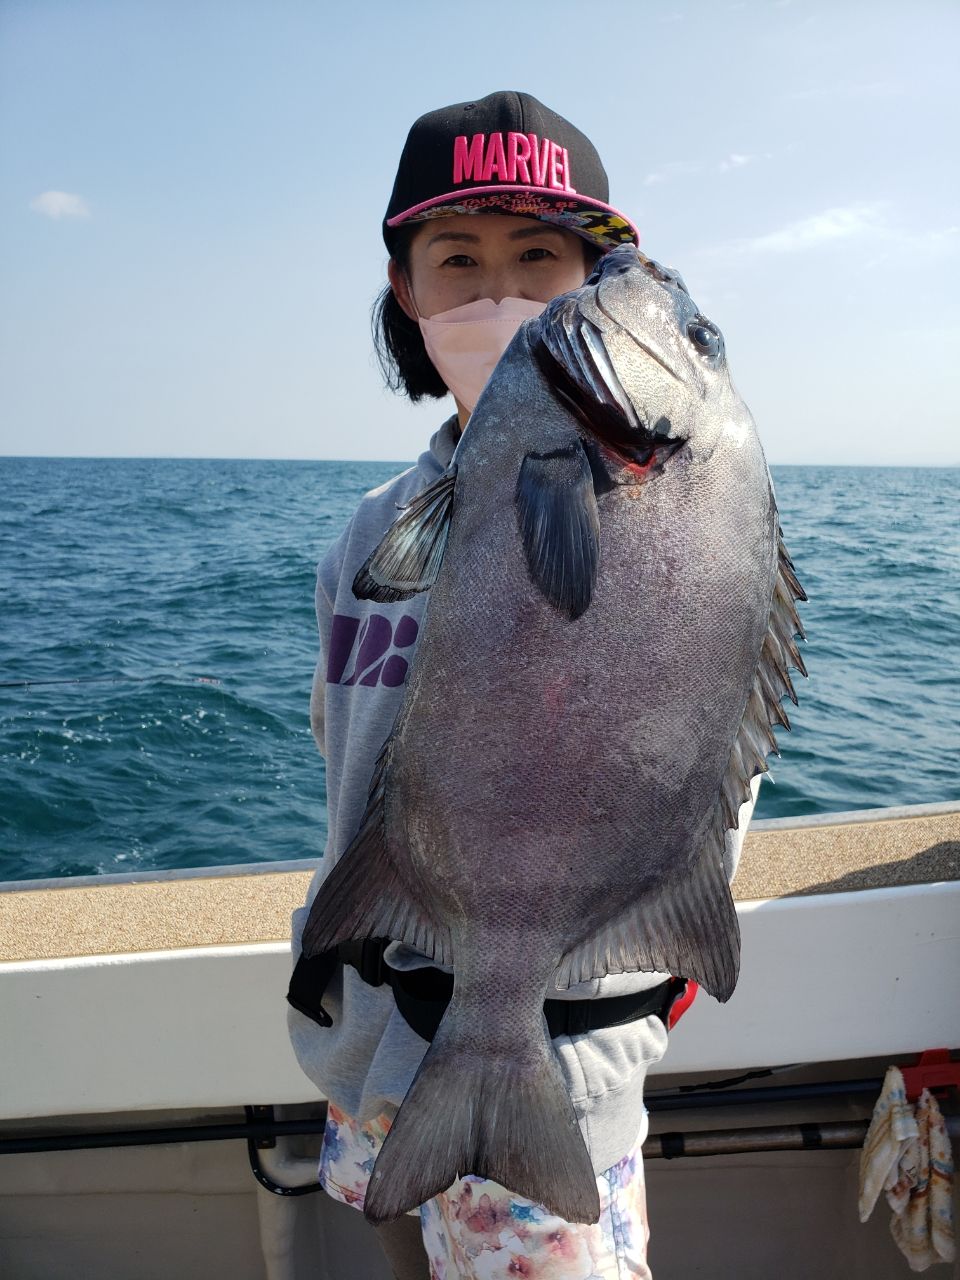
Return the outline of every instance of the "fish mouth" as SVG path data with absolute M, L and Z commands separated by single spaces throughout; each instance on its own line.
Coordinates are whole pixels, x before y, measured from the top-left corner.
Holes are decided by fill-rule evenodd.
M 651 445 L 645 449 L 633 449 L 627 450 L 604 441 L 598 441 L 596 448 L 597 457 L 592 457 L 588 446 L 588 452 L 594 472 L 595 481 L 605 481 L 608 486 L 641 484 L 662 470 L 667 461 L 687 443 L 684 439 L 675 438 Z
M 581 315 L 558 315 L 559 325 L 546 329 L 532 343 L 532 355 L 558 403 L 577 419 L 594 445 L 592 461 L 600 465 L 610 483 L 639 483 L 661 468 L 687 440 L 671 435 L 671 423 L 661 416 L 653 425 L 641 419 L 619 380 L 608 355 L 599 330 Z M 640 341 L 638 345 L 660 365 L 664 361 Z M 675 378 L 674 371 L 662 365 Z

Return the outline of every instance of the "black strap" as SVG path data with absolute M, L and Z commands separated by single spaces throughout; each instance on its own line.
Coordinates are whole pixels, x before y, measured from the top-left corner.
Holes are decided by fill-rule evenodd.
M 322 1006 L 323 993 L 339 962 L 351 964 L 368 984 L 378 986 L 386 982 L 391 986 L 398 1009 L 412 1030 L 425 1041 L 432 1041 L 451 997 L 453 989 L 453 976 L 433 967 L 404 971 L 394 970 L 383 961 L 383 954 L 390 941 L 377 939 L 348 943 L 310 959 L 301 956 L 294 970 L 287 997 L 292 1006 L 324 1027 L 332 1026 L 332 1020 Z M 667 1026 L 671 1006 L 686 990 L 686 980 L 671 978 L 655 987 L 622 996 L 575 1000 L 546 999 L 544 1009 L 550 1036 L 573 1035 L 624 1024 L 655 1014 Z
M 547 999 L 543 1005 L 550 1036 L 573 1035 L 625 1024 L 653 1014 L 659 1016 L 666 1026 L 670 1007 L 685 989 L 686 981 L 671 978 L 650 989 L 621 996 L 571 1000 Z M 431 966 L 403 972 L 386 967 L 386 981 L 391 985 L 398 1008 L 408 1025 L 424 1040 L 432 1041 L 451 997 L 453 988 L 453 976 Z
M 387 939 L 362 939 L 339 944 L 336 950 L 342 963 L 349 964 L 356 969 L 364 982 L 375 987 L 382 985 L 388 978 L 390 971 L 384 960 L 384 954 L 391 941 Z
M 322 1005 L 322 998 L 328 984 L 340 960 L 337 951 L 333 949 L 309 958 L 301 954 L 292 973 L 286 999 L 291 1006 L 323 1027 L 333 1026 L 333 1021 Z
M 325 991 L 339 963 L 350 964 L 358 971 L 362 979 L 371 986 L 383 985 L 387 969 L 382 956 L 390 940 L 368 939 L 349 942 L 309 958 L 301 954 L 292 974 L 286 998 L 291 1006 L 323 1027 L 333 1026 L 333 1020 L 323 1006 L 322 1001 Z

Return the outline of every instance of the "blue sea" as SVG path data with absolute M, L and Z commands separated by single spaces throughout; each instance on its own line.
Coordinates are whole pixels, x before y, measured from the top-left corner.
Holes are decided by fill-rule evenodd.
M 403 467 L 400 463 L 94 459 L 2 459 L 4 500 L 0 512 L 0 881 L 320 857 L 325 837 L 324 767 L 309 732 L 308 699 L 316 651 L 313 592 L 316 563 L 348 519 L 360 495 Z M 796 680 L 802 705 L 790 711 L 795 731 L 780 734 L 783 756 L 762 789 L 757 817 L 799 815 L 958 798 L 960 549 L 955 470 L 827 467 L 773 468 L 785 539 L 811 601 L 802 609 L 810 680 Z

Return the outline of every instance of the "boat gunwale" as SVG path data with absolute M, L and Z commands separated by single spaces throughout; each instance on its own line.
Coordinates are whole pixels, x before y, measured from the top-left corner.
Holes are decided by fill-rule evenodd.
M 103 886 L 286 873 L 313 872 L 323 859 L 319 856 L 308 859 L 243 863 L 76 876 L 0 881 L 0 893 Z M 960 812 L 960 799 L 956 800 L 768 819 L 758 819 L 750 822 L 747 835 L 858 824 L 868 824 L 943 816 Z

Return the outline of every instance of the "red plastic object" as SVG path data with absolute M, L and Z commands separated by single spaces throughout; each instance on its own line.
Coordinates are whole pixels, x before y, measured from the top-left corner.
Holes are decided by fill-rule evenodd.
M 699 988 L 698 983 L 688 979 L 683 994 L 673 1003 L 668 1016 L 668 1031 L 672 1029 L 683 1014 L 689 1009 L 697 995 Z
M 960 1062 L 951 1061 L 951 1051 L 945 1048 L 924 1050 L 915 1066 L 901 1068 L 907 1099 L 912 1102 L 917 1099 L 924 1088 L 935 1092 L 953 1087 L 960 1088 Z

